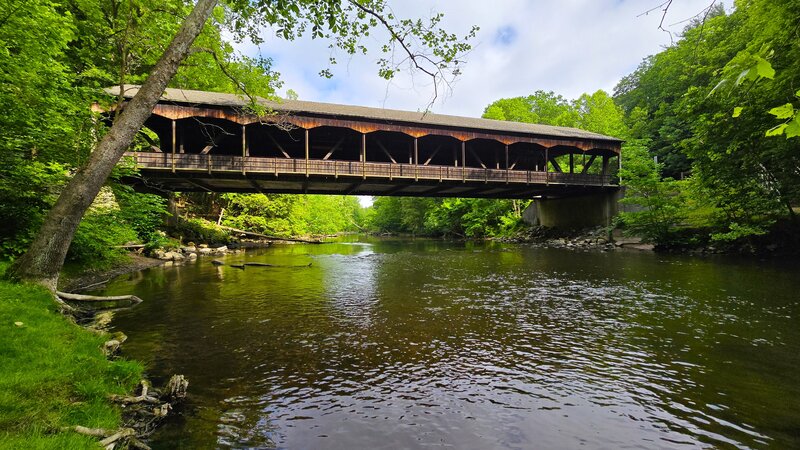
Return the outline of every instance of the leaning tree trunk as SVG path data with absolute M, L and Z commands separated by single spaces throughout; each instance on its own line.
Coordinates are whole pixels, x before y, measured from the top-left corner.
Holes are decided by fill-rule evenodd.
M 188 55 L 191 45 L 200 33 L 218 0 L 199 0 L 186 19 L 137 94 L 127 105 L 92 153 L 86 165 L 79 170 L 66 186 L 47 215 L 41 228 L 26 253 L 15 261 L 9 274 L 16 279 L 32 281 L 43 285 L 54 291 L 69 247 L 81 219 L 106 181 L 112 170 L 149 116 L 167 85 L 177 71 L 180 63 Z

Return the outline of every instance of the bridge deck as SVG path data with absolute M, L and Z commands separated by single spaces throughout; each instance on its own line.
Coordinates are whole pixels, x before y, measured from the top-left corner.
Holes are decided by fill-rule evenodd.
M 609 175 L 463 167 L 394 163 L 285 158 L 248 157 L 204 154 L 126 153 L 146 179 L 156 183 L 162 188 L 178 191 L 259 192 L 379 195 L 496 197 L 501 198 L 529 198 L 535 195 L 566 195 L 589 188 L 615 187 Z

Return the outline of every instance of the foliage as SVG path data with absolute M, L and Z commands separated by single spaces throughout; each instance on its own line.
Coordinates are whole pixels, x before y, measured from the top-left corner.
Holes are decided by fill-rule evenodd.
M 0 448 L 94 448 L 98 440 L 71 432 L 60 432 L 61 427 L 76 425 L 100 428 L 115 429 L 121 425 L 120 411 L 107 398 L 109 394 L 128 394 L 141 378 L 143 369 L 139 364 L 121 359 L 108 361 L 100 349 L 106 337 L 86 331 L 55 312 L 51 295 L 44 288 L 0 282 L 0 360 L 0 430 Z
M 223 224 L 235 228 L 270 235 L 284 237 L 313 234 L 330 234 L 361 229 L 361 208 L 356 197 L 309 195 L 262 194 L 223 194 L 219 205 L 225 208 Z
M 162 224 L 167 213 L 166 206 L 166 201 L 163 197 L 153 194 L 136 193 L 130 186 L 115 184 L 113 191 L 120 208 L 118 215 L 119 218 L 130 226 L 136 233 L 139 239 L 143 241 L 148 241 L 156 231 L 158 227 Z
M 528 97 L 519 97 L 497 100 L 485 108 L 483 118 L 498 120 L 561 126 L 570 126 L 574 121 L 574 112 L 570 102 L 561 96 L 551 92 L 537 91 Z
M 680 183 L 670 179 L 663 180 L 660 173 L 661 165 L 654 161 L 644 145 L 628 144 L 625 153 L 625 164 L 619 174 L 625 180 L 626 192 L 622 203 L 632 206 L 633 211 L 621 212 L 618 217 L 618 224 L 623 225 L 627 233 L 641 237 L 649 241 L 664 245 L 673 241 L 678 227 L 686 217 L 685 202 L 683 197 Z
M 106 208 L 93 208 L 84 217 L 79 226 L 67 255 L 68 261 L 95 268 L 104 268 L 125 258 L 125 251 L 114 247 L 136 240 L 137 236 L 134 230 L 124 222 L 118 209 Z
M 200 218 L 179 219 L 177 225 L 171 230 L 173 235 L 180 237 L 183 241 L 188 242 L 218 244 L 223 244 L 231 241 L 230 233 L 220 228 L 213 222 Z M 161 247 L 166 247 L 172 245 L 173 241 L 167 239 L 162 235 L 157 232 L 152 238 L 153 244 L 149 246 L 154 248 Z
M 378 232 L 412 233 L 421 235 L 454 236 L 473 238 L 496 237 L 509 235 L 521 226 L 521 212 L 527 202 L 508 200 L 450 198 L 446 199 L 438 199 L 407 197 L 378 197 L 371 208 L 375 212 L 367 226 L 372 230 Z
M 774 133 L 776 116 L 787 122 L 779 131 L 786 131 L 795 117 L 787 105 L 793 102 L 800 72 L 800 47 L 796 35 L 796 25 L 800 16 L 800 1 L 749 0 L 737 2 L 735 10 L 727 16 L 720 8 L 704 22 L 691 24 L 676 44 L 645 60 L 635 72 L 622 80 L 615 90 L 615 99 L 631 118 L 637 115 L 633 138 L 649 139 L 652 151 L 664 165 L 664 175 L 675 177 L 692 172 L 694 199 L 709 215 L 714 239 L 727 241 L 767 232 L 776 221 L 793 216 L 792 207 L 800 202 L 800 154 L 793 139 L 774 139 L 764 134 L 772 128 Z

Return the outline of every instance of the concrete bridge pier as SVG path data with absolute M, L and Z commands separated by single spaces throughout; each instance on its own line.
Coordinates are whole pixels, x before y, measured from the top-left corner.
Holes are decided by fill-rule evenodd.
M 619 201 L 624 195 L 624 189 L 612 188 L 603 192 L 571 197 L 535 199 L 522 213 L 523 220 L 528 224 L 553 228 L 576 229 L 600 226 L 609 226 L 614 218 L 620 210 Z

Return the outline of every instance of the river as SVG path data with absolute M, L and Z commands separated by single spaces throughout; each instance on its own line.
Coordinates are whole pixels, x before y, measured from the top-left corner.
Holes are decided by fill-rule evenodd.
M 146 363 L 151 380 L 163 384 L 172 373 L 183 373 L 190 381 L 188 402 L 153 436 L 153 448 L 417 449 L 422 448 L 488 449 L 539 448 L 800 448 L 800 263 L 672 256 L 647 253 L 578 251 L 493 243 L 367 239 L 318 245 L 286 245 L 224 258 L 225 263 L 260 262 L 284 266 L 236 268 L 212 265 L 209 259 L 174 267 L 159 267 L 115 279 L 101 293 L 139 295 L 145 303 L 116 314 L 112 327 L 129 335 L 123 355 Z

